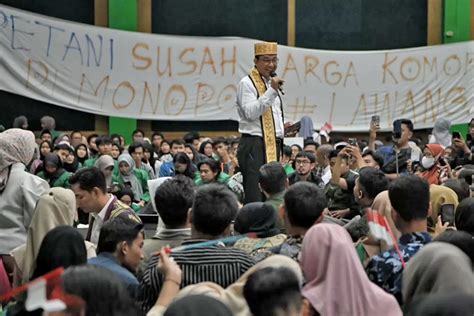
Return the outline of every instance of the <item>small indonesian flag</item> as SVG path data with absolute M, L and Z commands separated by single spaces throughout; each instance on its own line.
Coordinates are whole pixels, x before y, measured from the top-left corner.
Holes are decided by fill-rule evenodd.
M 405 267 L 405 262 L 403 257 L 401 253 L 397 242 L 385 216 L 382 215 L 376 211 L 369 208 L 366 213 L 371 236 L 380 241 L 384 241 L 390 248 L 393 247 L 397 253 L 399 257 L 403 267 Z
M 329 139 L 329 135 L 331 132 L 333 128 L 332 124 L 327 122 L 320 128 L 320 130 L 319 134 L 322 136 L 324 136 L 328 141 Z
M 7 301 L 26 291 L 27 292 L 27 296 L 25 304 L 25 309 L 28 311 L 33 311 L 41 308 L 44 312 L 62 311 L 70 307 L 76 308 L 84 306 L 84 302 L 80 298 L 70 295 L 64 293 L 62 285 L 62 275 L 65 269 L 61 268 L 58 268 L 24 285 L 16 288 L 4 295 L 0 297 L 0 301 Z
M 385 217 L 374 210 L 369 209 L 367 212 L 367 218 L 370 231 L 371 235 L 377 240 L 381 240 L 386 242 L 389 247 L 394 247 L 394 242 L 389 232 L 390 228 Z

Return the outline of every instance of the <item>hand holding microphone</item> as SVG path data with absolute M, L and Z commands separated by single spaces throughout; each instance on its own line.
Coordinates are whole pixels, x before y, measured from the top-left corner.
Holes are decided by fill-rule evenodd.
M 279 90 L 282 94 L 283 95 L 285 94 L 282 88 L 282 86 L 284 82 L 284 80 L 278 77 L 275 71 L 270 74 L 271 80 L 271 87 L 276 90 Z

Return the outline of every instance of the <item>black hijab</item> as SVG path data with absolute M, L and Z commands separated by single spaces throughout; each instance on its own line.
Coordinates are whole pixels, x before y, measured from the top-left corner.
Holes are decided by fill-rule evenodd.
M 79 232 L 74 228 L 70 226 L 58 226 L 47 233 L 41 244 L 36 261 L 36 266 L 32 276 L 32 280 L 49 272 L 59 267 L 64 267 L 65 269 L 70 266 L 81 265 L 87 263 L 87 253 L 83 238 Z
M 276 227 L 277 216 L 272 205 L 261 202 L 253 202 L 242 207 L 235 220 L 234 227 L 235 231 L 241 234 L 252 233 L 257 233 L 258 238 L 264 238 L 277 235 L 279 231 Z
M 164 314 L 164 316 L 180 316 L 184 315 L 189 316 L 232 316 L 232 313 L 228 307 L 221 302 L 209 296 L 203 295 L 191 295 L 178 300 L 170 305 Z
M 84 144 L 80 143 L 82 144 L 78 144 L 75 148 L 75 155 L 79 163 L 80 162 L 83 166 L 84 164 L 84 162 L 89 159 L 89 151 L 88 147 Z M 80 158 L 78 155 L 78 150 L 81 146 L 82 147 L 84 148 L 86 152 L 86 156 L 84 158 Z
M 67 172 L 63 169 L 63 165 L 59 156 L 55 153 L 50 153 L 45 156 L 43 169 L 46 177 L 51 187 L 57 179 L 65 172 Z M 56 171 L 53 173 L 49 173 L 46 168 L 48 165 L 56 167 Z

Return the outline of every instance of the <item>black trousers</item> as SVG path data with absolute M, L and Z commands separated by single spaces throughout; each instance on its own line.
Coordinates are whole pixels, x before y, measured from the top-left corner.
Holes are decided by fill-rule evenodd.
M 261 192 L 258 186 L 259 176 L 259 169 L 265 163 L 264 150 L 264 142 L 262 137 L 243 134 L 240 140 L 237 154 L 237 158 L 239 163 L 239 167 L 243 177 L 243 185 L 245 197 L 244 204 L 255 202 L 260 202 L 264 200 L 264 196 Z M 282 141 L 277 138 L 277 157 L 280 156 Z

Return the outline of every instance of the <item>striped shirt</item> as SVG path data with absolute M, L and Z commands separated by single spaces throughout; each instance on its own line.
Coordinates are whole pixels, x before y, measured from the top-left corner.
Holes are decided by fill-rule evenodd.
M 206 246 L 192 249 L 186 249 L 174 252 L 171 255 L 182 270 L 182 277 L 181 288 L 186 286 L 203 282 L 213 282 L 218 284 L 225 288 L 239 279 L 256 262 L 249 255 L 242 251 L 237 249 L 224 247 L 222 243 L 210 246 Z M 144 273 L 140 286 L 138 301 L 143 311 L 147 312 L 153 307 L 159 295 L 164 279 L 157 267 L 159 256 L 154 256 L 150 261 L 147 268 Z M 194 240 L 183 241 L 183 246 L 206 241 L 206 240 Z

